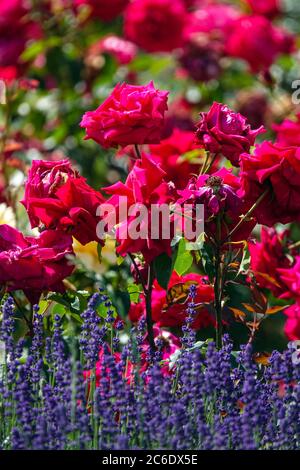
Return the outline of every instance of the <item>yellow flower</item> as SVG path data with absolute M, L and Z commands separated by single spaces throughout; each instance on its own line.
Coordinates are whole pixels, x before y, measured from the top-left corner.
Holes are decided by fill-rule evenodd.
M 0 206 L 0 225 L 5 224 L 9 225 L 13 227 L 16 227 L 16 221 L 14 213 L 11 207 L 7 206 L 5 203 L 1 203 Z
M 92 271 L 98 273 L 104 273 L 110 265 L 115 264 L 117 259 L 115 252 L 115 240 L 108 238 L 104 246 L 101 251 L 101 262 L 99 261 L 97 249 L 97 242 L 91 242 L 85 245 L 81 245 L 77 240 L 74 240 L 73 246 L 76 256 L 81 262 L 87 270 Z

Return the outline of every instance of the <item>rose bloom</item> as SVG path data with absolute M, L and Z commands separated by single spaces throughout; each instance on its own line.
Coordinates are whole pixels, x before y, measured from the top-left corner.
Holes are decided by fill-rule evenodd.
M 273 129 L 277 134 L 276 139 L 276 143 L 283 146 L 300 146 L 300 113 L 296 115 L 296 120 L 285 119 L 281 124 L 277 125 L 273 125 Z
M 184 27 L 188 18 L 186 9 L 182 0 L 133 0 L 129 5 L 125 13 L 124 22 L 124 33 L 127 38 L 135 43 L 140 47 L 149 52 L 169 52 L 176 48 L 181 47 L 183 43 L 183 35 Z
M 103 21 L 110 21 L 112 20 L 122 13 L 125 8 L 129 2 L 129 0 L 74 0 L 75 7 L 86 6 L 90 7 L 91 13 L 89 14 L 93 17 L 101 19 Z
M 94 59 L 98 56 L 105 53 L 113 56 L 116 61 L 121 65 L 125 65 L 130 63 L 135 57 L 137 53 L 137 48 L 135 44 L 120 37 L 113 35 L 108 35 L 95 43 L 91 45 L 88 51 L 88 56 L 87 61 L 92 64 Z
M 45 290 L 50 290 L 58 292 L 64 292 L 64 287 L 62 281 L 72 273 L 74 267 L 66 257 L 73 255 L 72 244 L 72 237 L 66 233 L 56 230 L 48 230 L 41 233 L 38 238 L 30 237 L 26 237 L 17 230 L 10 226 L 5 224 L 0 226 L 0 261 L 1 265 L 0 276 L 0 283 L 5 285 L 10 292 L 21 288 L 32 303 L 38 302 L 41 293 Z
M 288 339 L 288 340 L 292 341 L 299 340 L 300 338 L 300 307 L 299 303 L 295 303 L 297 304 L 292 305 L 286 309 L 285 309 L 284 313 L 287 317 L 284 329 L 284 331 Z
M 258 222 L 264 225 L 272 226 L 276 223 L 280 223 L 284 224 L 300 220 L 300 196 L 299 192 L 300 176 L 300 149 L 295 147 L 282 147 L 267 141 L 262 144 L 257 146 L 253 155 L 247 154 L 241 155 L 241 195 L 250 205 L 254 204 L 261 195 L 267 190 L 269 191 L 255 210 L 254 214 Z
M 247 212 L 248 208 L 248 204 L 244 202 L 240 196 L 240 179 L 229 170 L 223 168 L 210 175 L 207 174 L 201 175 L 197 178 L 193 177 L 184 190 L 178 190 L 179 197 L 177 204 L 204 204 L 204 213 L 205 233 L 213 238 L 218 233 L 216 220 L 217 216 L 221 216 L 220 223 L 220 237 L 223 241 L 228 235 L 229 231 L 235 227 L 239 221 L 241 216 Z M 244 222 L 240 227 L 233 235 L 231 241 L 242 241 L 247 239 L 252 231 L 256 223 L 254 218 Z
M 278 272 L 282 281 L 286 287 L 285 292 L 281 297 L 284 298 L 291 298 L 295 297 L 300 301 L 300 256 L 296 256 L 294 266 L 287 268 L 282 268 L 278 269 Z
M 217 41 L 224 46 L 227 39 L 231 33 L 233 25 L 237 19 L 241 17 L 240 11 L 232 5 L 228 5 L 215 3 L 204 5 L 200 3 L 199 7 L 189 16 L 189 20 L 186 24 L 185 33 L 185 37 L 189 39 L 200 34 L 205 35 L 212 39 Z
M 28 12 L 26 1 L 19 0 L 0 1 L 0 68 L 1 78 L 5 78 L 9 81 L 19 77 L 24 70 L 25 64 L 19 61 L 20 56 L 24 50 L 29 39 L 37 39 L 41 38 L 42 34 L 40 26 L 38 24 L 28 20 L 25 16 Z
M 104 200 L 101 194 L 89 186 L 86 182 L 84 178 L 79 175 L 77 171 L 72 168 L 69 160 L 52 161 L 34 160 L 27 179 L 24 198 L 22 202 L 27 211 L 32 227 L 42 226 L 51 229 L 57 228 L 66 231 L 71 234 L 83 245 L 92 241 L 98 241 L 96 234 L 97 219 L 96 214 L 97 209 Z
M 158 239 L 151 238 L 151 219 L 150 215 L 151 205 L 155 205 L 158 207 L 162 204 L 169 204 L 175 200 L 176 193 L 172 185 L 168 184 L 165 179 L 166 175 L 164 171 L 149 157 L 143 154 L 141 160 L 137 160 L 134 166 L 128 176 L 125 183 L 118 182 L 111 186 L 102 189 L 113 196 L 106 203 L 113 205 L 116 209 L 117 214 L 126 209 L 123 207 L 124 197 L 126 198 L 127 210 L 133 205 L 136 210 L 136 214 L 128 215 L 125 219 L 116 219 L 118 226 L 116 232 L 116 238 L 119 243 L 117 251 L 122 257 L 129 253 L 142 253 L 146 261 L 149 262 L 162 253 L 166 253 L 171 256 L 172 249 L 170 245 L 173 235 L 170 230 L 170 238 L 162 238 L 161 233 L 158 234 Z M 137 239 L 130 238 L 130 225 L 134 224 L 139 213 L 138 209 L 141 204 L 148 209 L 147 220 L 140 223 L 136 231 L 144 234 Z M 110 225 L 111 222 L 108 216 L 107 220 Z
M 250 66 L 251 70 L 255 73 L 267 70 L 274 62 L 280 54 L 286 54 L 291 53 L 294 49 L 295 42 L 294 37 L 281 28 L 275 26 L 266 18 L 262 16 L 245 16 L 241 19 L 237 20 L 230 35 L 226 45 L 226 51 L 229 56 L 240 58 L 245 60 Z
M 291 262 L 285 252 L 285 242 L 290 232 L 286 231 L 279 233 L 273 228 L 266 229 L 264 226 L 261 231 L 261 238 L 260 242 L 250 241 L 248 245 L 251 258 L 251 269 L 254 273 L 257 281 L 260 287 L 270 289 L 275 297 L 279 297 L 286 290 L 281 278 L 278 268 L 288 268 L 291 266 Z
M 193 159 L 189 159 L 188 155 L 194 153 L 195 155 L 194 159 L 195 161 L 200 159 L 203 164 L 203 155 L 201 155 L 201 150 L 195 141 L 195 136 L 194 132 L 181 130 L 176 127 L 168 138 L 162 140 L 159 145 L 149 145 L 149 152 L 152 159 L 157 162 L 162 169 L 166 172 L 166 178 L 174 183 L 176 188 L 183 189 L 187 184 L 192 173 L 198 173 L 201 166 L 201 162 L 193 163 Z
M 152 296 L 152 318 L 156 325 L 163 327 L 180 327 L 184 324 L 187 314 L 187 294 L 183 295 L 183 298 L 176 298 L 176 288 L 178 288 L 178 296 L 182 291 L 182 286 L 186 291 L 192 283 L 197 286 L 196 293 L 195 304 L 201 304 L 197 306 L 197 313 L 191 327 L 197 330 L 203 328 L 215 325 L 214 315 L 209 312 L 209 305 L 214 301 L 214 291 L 213 286 L 209 284 L 207 277 L 194 273 L 192 273 L 180 276 L 174 271 L 169 282 L 168 288 L 168 292 L 174 291 L 175 298 L 168 302 L 167 292 L 160 286 L 156 280 L 154 282 Z M 138 303 L 132 303 L 129 312 L 129 317 L 131 321 L 135 323 L 146 314 L 146 309 L 144 296 L 142 293 Z
M 281 11 L 281 1 L 283 0 L 246 0 L 253 13 L 266 16 L 270 18 L 272 18 L 278 15 Z
M 228 106 L 214 102 L 209 111 L 200 113 L 200 120 L 197 126 L 196 135 L 199 143 L 208 151 L 215 154 L 219 153 L 225 156 L 235 166 L 239 166 L 239 158 L 241 153 L 249 151 L 251 146 L 253 145 L 258 134 L 264 132 L 263 126 L 253 131 L 250 125 L 242 115 L 231 110 Z
M 164 122 L 164 114 L 167 109 L 167 100 L 168 92 L 156 90 L 152 81 L 147 86 L 136 86 L 123 83 L 117 85 L 110 96 L 94 111 L 86 112 L 83 117 L 80 126 L 86 129 L 86 139 L 93 139 L 105 148 L 123 146 L 134 144 L 159 143 Z

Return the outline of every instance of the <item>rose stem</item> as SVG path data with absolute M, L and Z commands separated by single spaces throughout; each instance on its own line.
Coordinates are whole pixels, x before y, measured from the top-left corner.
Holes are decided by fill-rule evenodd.
M 147 290 L 145 294 L 146 306 L 146 319 L 148 338 L 149 343 L 151 351 L 155 352 L 156 348 L 154 340 L 153 322 L 152 317 L 152 293 L 154 276 L 154 272 L 153 263 L 151 262 L 148 267 L 148 275 Z
M 140 150 L 137 144 L 134 144 L 135 151 L 138 159 L 141 159 L 141 155 Z
M 231 239 L 232 235 L 235 233 L 245 220 L 246 219 L 251 215 L 268 193 L 270 190 L 268 187 L 260 196 L 257 200 L 248 211 L 241 219 L 237 224 L 231 231 L 223 242 L 223 244 L 226 240 Z

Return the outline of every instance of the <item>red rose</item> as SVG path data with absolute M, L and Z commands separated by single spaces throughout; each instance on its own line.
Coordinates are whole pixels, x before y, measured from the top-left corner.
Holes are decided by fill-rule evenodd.
M 300 338 L 300 306 L 297 302 L 296 304 L 292 305 L 286 309 L 285 310 L 284 312 L 287 317 L 287 318 L 284 329 L 286 335 L 289 340 L 292 341 L 299 340 Z
M 185 189 L 177 191 L 180 197 L 177 201 L 178 204 L 204 204 L 204 214 L 205 232 L 210 236 L 214 238 L 217 232 L 217 216 L 221 216 L 220 223 L 220 236 L 221 240 L 225 240 L 229 233 L 238 223 L 241 216 L 247 212 L 248 206 L 241 198 L 239 194 L 240 190 L 240 179 L 229 170 L 223 168 L 210 175 L 208 174 L 201 175 L 197 178 L 192 178 Z M 255 221 L 251 219 L 244 222 L 234 234 L 231 241 L 242 241 L 248 238 L 255 225 Z
M 31 302 L 37 302 L 43 290 L 49 290 L 63 292 L 64 288 L 62 282 L 65 278 L 71 274 L 74 267 L 67 258 L 67 256 L 73 255 L 72 244 L 72 237 L 64 232 L 53 230 L 44 231 L 37 238 L 31 237 L 25 237 L 15 229 L 7 225 L 0 225 L 0 261 L 1 265 L 0 276 L 0 283 L 5 285 L 10 291 L 22 289 Z
M 86 139 L 93 139 L 105 148 L 123 146 L 132 144 L 159 143 L 164 123 L 164 114 L 167 109 L 167 100 L 168 92 L 156 90 L 152 81 L 147 86 L 137 86 L 125 84 L 126 83 L 117 85 L 110 96 L 94 111 L 86 112 L 83 117 L 80 126 L 86 129 Z
M 90 16 L 98 18 L 104 21 L 110 21 L 120 15 L 125 8 L 129 2 L 129 0 L 75 0 L 75 7 L 85 6 L 89 6 L 91 10 Z
M 291 266 L 291 262 L 286 255 L 284 248 L 285 248 L 285 240 L 288 234 L 287 230 L 279 234 L 274 228 L 267 229 L 263 227 L 261 231 L 261 241 L 256 243 L 252 241 L 248 244 L 251 257 L 251 268 L 255 275 L 257 281 L 262 288 L 266 288 L 271 290 L 275 297 L 279 297 L 285 290 L 285 288 L 280 275 L 277 269 L 284 268 L 288 268 Z
M 183 276 L 178 276 L 177 272 L 173 272 L 168 287 L 169 295 L 173 287 L 174 299 L 168 301 L 167 296 L 167 292 L 154 280 L 154 288 L 152 294 L 152 317 L 154 322 L 161 327 L 179 327 L 183 325 L 187 315 L 186 310 L 187 306 L 185 302 L 181 303 L 183 299 L 176 299 L 176 288 L 178 288 L 178 295 L 183 293 L 181 289 L 192 282 L 197 285 L 195 303 L 204 305 L 199 305 L 195 319 L 192 325 L 194 329 L 204 328 L 215 324 L 214 316 L 209 313 L 208 305 L 214 301 L 214 289 L 208 282 L 206 277 L 195 273 L 187 274 Z M 143 295 L 141 295 L 139 303 L 136 304 L 132 303 L 130 308 L 129 315 L 130 320 L 134 322 L 138 321 L 145 313 L 145 300 Z
M 292 298 L 294 297 L 300 300 L 300 256 L 296 256 L 295 263 L 292 267 L 283 269 L 278 269 L 278 272 L 282 281 L 286 287 L 285 294 L 280 297 L 288 298 Z
M 149 52 L 158 52 L 162 51 L 169 52 L 183 45 L 183 33 L 187 18 L 187 12 L 182 0 L 134 0 L 128 7 L 125 13 L 124 24 L 124 28 L 125 36 L 142 48 Z
M 186 185 L 192 173 L 198 173 L 201 166 L 201 163 L 193 163 L 193 161 L 199 160 L 201 151 L 195 141 L 195 136 L 194 132 L 181 130 L 177 128 L 175 128 L 169 137 L 161 141 L 159 145 L 150 145 L 149 149 L 152 159 L 157 162 L 162 169 L 166 172 L 166 178 L 174 183 L 176 188 L 183 189 Z M 188 157 L 193 154 L 194 158 Z
M 263 71 L 269 68 L 274 62 L 280 54 L 289 53 L 293 51 L 295 42 L 294 37 L 281 28 L 273 26 L 271 22 L 266 18 L 262 16 L 244 16 L 243 18 L 236 21 L 231 34 L 226 45 L 226 50 L 228 55 L 242 59 L 248 62 L 253 72 Z
M 241 153 L 249 151 L 255 140 L 256 136 L 264 131 L 263 125 L 257 130 L 252 130 L 250 125 L 242 115 L 233 111 L 225 105 L 214 102 L 209 111 L 200 113 L 201 118 L 197 126 L 196 136 L 199 142 L 207 150 L 212 153 L 222 153 L 235 166 L 239 166 L 239 158 Z
M 241 155 L 241 182 L 242 190 L 241 195 L 250 205 L 254 204 L 263 193 L 268 189 L 268 192 L 255 210 L 254 214 L 258 222 L 268 226 L 272 226 L 276 223 L 287 223 L 300 220 L 300 196 L 299 192 L 300 176 L 300 148 L 292 147 L 282 147 L 277 144 L 269 142 L 265 142 L 255 148 L 254 155 L 246 154 Z
M 104 200 L 101 194 L 89 186 L 83 177 L 79 176 L 78 172 L 72 168 L 68 160 L 54 161 L 49 161 L 35 160 L 32 164 L 26 185 L 24 199 L 22 202 L 28 213 L 32 228 L 43 224 L 47 228 L 59 228 L 72 234 L 80 243 L 85 244 L 91 241 L 98 241 L 96 234 L 96 227 L 97 223 L 96 212 L 98 207 Z
M 253 13 L 266 16 L 270 18 L 272 18 L 278 15 L 281 11 L 281 4 L 280 6 L 281 0 L 246 0 L 250 7 Z
M 296 115 L 296 120 L 285 119 L 281 124 L 277 125 L 273 125 L 273 129 L 277 132 L 277 136 L 276 141 L 279 145 L 284 146 L 300 146 L 300 113 Z
M 41 37 L 42 33 L 39 25 L 30 21 L 26 18 L 26 14 L 28 13 L 27 2 L 22 0 L 11 0 L 7 1 L 2 1 L 0 5 L 0 66 L 1 74 L 7 79 L 8 73 L 12 79 L 20 76 L 24 68 L 24 64 L 19 61 L 20 56 L 24 50 L 29 39 L 36 39 Z M 14 67 L 14 72 L 12 75 L 12 70 Z
M 174 234 L 170 233 L 170 238 L 164 238 L 159 235 L 157 239 L 151 237 L 151 222 L 150 211 L 152 205 L 159 207 L 162 204 L 168 204 L 174 201 L 175 195 L 174 189 L 165 181 L 165 172 L 149 157 L 142 155 L 142 159 L 137 161 L 129 174 L 125 183 L 119 182 L 109 187 L 103 188 L 106 192 L 113 196 L 106 202 L 116 207 L 116 213 L 122 212 L 122 205 L 125 197 L 127 206 L 127 210 L 132 206 L 137 209 L 142 205 L 148 211 L 145 217 L 145 225 L 141 223 L 141 229 L 146 231 L 145 236 L 141 236 L 136 239 L 132 238 L 130 234 L 130 229 L 136 218 L 136 214 L 128 215 L 125 220 L 117 220 L 118 227 L 116 233 L 116 237 L 119 244 L 117 251 L 122 257 L 129 253 L 142 253 L 145 259 L 148 263 L 163 252 L 171 255 L 171 249 L 170 242 Z

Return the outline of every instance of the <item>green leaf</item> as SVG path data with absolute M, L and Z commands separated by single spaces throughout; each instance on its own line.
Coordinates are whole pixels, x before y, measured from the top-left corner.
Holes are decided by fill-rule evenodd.
M 99 263 L 103 262 L 102 261 L 102 250 L 103 246 L 99 243 L 97 245 L 97 252 Z
M 169 256 L 164 253 L 155 258 L 154 263 L 154 270 L 156 278 L 159 284 L 163 289 L 167 289 L 169 281 L 171 276 L 172 270 L 172 260 Z
M 205 242 L 203 242 L 203 243 L 200 249 L 199 249 L 201 257 L 203 268 L 205 272 L 208 276 L 210 281 L 212 282 L 214 277 L 215 272 L 214 268 L 213 259 L 213 252 L 212 247 Z
M 61 40 L 60 38 L 55 36 L 56 37 L 52 37 L 45 39 L 44 39 L 37 41 L 32 42 L 25 50 L 21 55 L 21 60 L 25 62 L 30 61 L 34 59 L 40 54 L 44 52 L 49 48 L 52 48 L 60 45 L 61 44 Z
M 130 296 L 130 301 L 134 303 L 138 303 L 140 294 L 143 290 L 141 285 L 140 284 L 130 283 L 127 288 L 129 296 Z
M 186 241 L 183 239 L 181 239 L 178 245 L 177 255 L 175 261 L 174 265 L 174 269 L 177 273 L 180 276 L 186 273 L 192 265 L 193 261 L 193 257 L 190 251 L 186 250 Z

